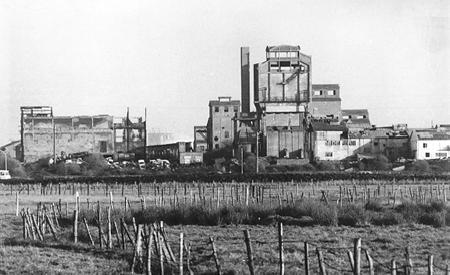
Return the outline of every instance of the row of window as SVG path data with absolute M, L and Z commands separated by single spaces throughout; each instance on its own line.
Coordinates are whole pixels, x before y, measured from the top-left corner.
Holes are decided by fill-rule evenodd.
M 220 111 L 220 107 L 219 106 L 215 106 L 214 109 L 215 112 L 219 112 Z M 233 107 L 233 112 L 235 112 L 235 113 L 239 111 L 239 108 L 236 106 Z M 229 108 L 228 106 L 224 106 L 224 112 L 229 112 Z
M 321 96 L 325 94 L 329 96 L 335 96 L 336 94 L 336 90 L 315 90 L 314 92 L 313 90 L 313 95 L 316 96 Z
M 435 152 L 435 157 L 440 158 L 445 158 L 447 157 L 447 153 L 445 152 L 437 152 L 436 154 Z M 426 152 L 425 155 L 426 158 L 429 158 L 431 154 L 428 152 Z

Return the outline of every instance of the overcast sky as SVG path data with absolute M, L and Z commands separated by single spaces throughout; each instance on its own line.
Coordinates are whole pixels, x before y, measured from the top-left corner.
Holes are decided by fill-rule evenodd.
M 302 52 L 312 56 L 313 67 L 313 83 L 336 83 L 341 85 L 342 107 L 347 108 L 368 108 L 373 125 L 387 125 L 404 122 L 413 127 L 426 127 L 433 123 L 450 123 L 450 1 L 386 0 L 314 1 L 184 1 L 0 0 L 0 145 L 19 137 L 19 107 L 26 105 L 53 105 L 54 115 L 91 115 L 100 114 L 125 115 L 127 106 L 131 107 L 131 115 L 144 115 L 144 107 L 148 108 L 148 127 L 176 133 L 182 139 L 193 139 L 193 125 L 206 125 L 208 114 L 208 100 L 227 95 L 240 99 L 240 67 L 239 50 L 241 46 L 250 46 L 251 64 L 264 60 L 265 46 L 283 44 L 300 45 Z

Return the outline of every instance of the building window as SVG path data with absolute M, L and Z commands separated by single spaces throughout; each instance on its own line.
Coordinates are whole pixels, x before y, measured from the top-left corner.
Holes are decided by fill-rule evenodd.
M 327 93 L 327 95 L 332 96 L 336 95 L 336 91 L 334 90 L 328 90 Z
M 234 112 L 236 113 L 240 110 L 239 109 L 236 105 L 234 108 Z
M 214 107 L 215 112 L 219 112 L 219 107 L 215 106 L 217 107 Z
M 446 158 L 447 157 L 447 153 L 445 152 L 438 152 L 437 154 L 436 152 L 436 157 L 439 158 Z
M 107 142 L 105 141 L 100 141 L 100 153 L 106 153 L 107 151 Z
M 314 96 L 321 96 L 323 91 L 321 90 L 318 90 L 314 91 Z
M 229 110 L 229 109 L 226 105 L 224 108 L 224 112 L 228 112 Z
M 224 137 L 228 139 L 229 137 L 229 131 L 225 131 L 224 133 Z
M 423 143 L 423 148 L 427 148 L 427 143 Z
M 333 152 L 325 152 L 325 157 L 333 157 Z
M 219 144 L 215 144 L 215 149 L 219 149 Z
M 426 158 L 429 158 L 430 157 L 430 153 L 428 152 L 426 152 L 425 155 Z
M 218 139 L 218 136 L 215 136 L 214 138 L 214 142 L 215 140 L 217 143 Z

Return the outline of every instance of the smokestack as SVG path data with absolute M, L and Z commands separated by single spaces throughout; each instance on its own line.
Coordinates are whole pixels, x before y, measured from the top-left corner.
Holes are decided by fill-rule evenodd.
M 241 58 L 241 111 L 244 113 L 249 113 L 250 111 L 250 71 L 249 64 L 250 66 L 249 51 L 249 47 L 242 47 L 240 48 Z

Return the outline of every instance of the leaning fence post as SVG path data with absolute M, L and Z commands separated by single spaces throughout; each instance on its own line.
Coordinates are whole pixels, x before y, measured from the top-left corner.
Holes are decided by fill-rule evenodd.
M 133 259 L 132 260 L 131 271 L 133 274 L 136 263 L 138 261 L 139 261 L 141 253 L 141 242 L 142 228 L 142 224 L 139 224 L 138 227 L 137 232 L 136 243 L 134 249 Z
M 244 230 L 244 238 L 246 246 L 247 252 L 247 262 L 249 269 L 250 275 L 254 275 L 254 265 L 253 260 L 251 243 L 250 238 L 249 232 L 248 230 Z
M 217 270 L 217 274 L 220 275 L 222 274 L 221 269 L 220 262 L 219 262 L 217 253 L 216 248 L 215 246 L 213 237 L 210 237 L 210 242 L 212 246 L 214 261 L 215 259 L 215 263 Z
M 74 210 L 73 227 L 73 233 L 74 243 L 77 243 L 78 239 L 78 213 L 77 209 Z
M 360 269 L 361 265 L 360 261 L 361 257 L 361 240 L 362 239 L 358 238 L 354 240 L 354 267 L 353 271 L 354 275 L 360 275 Z
M 309 246 L 307 242 L 304 242 L 304 259 L 305 271 L 305 275 L 309 275 L 309 258 L 308 260 L 309 252 Z
M 429 255 L 428 258 L 428 273 L 426 274 L 430 275 L 433 275 L 434 271 L 433 270 L 433 255 Z
M 373 261 L 370 255 L 368 250 L 366 249 L 365 248 L 365 253 L 369 266 L 369 273 L 370 275 L 374 275 L 375 274 L 373 265 Z
M 92 245 L 95 245 L 91 234 L 89 228 L 86 218 L 84 218 L 83 221 L 86 228 L 86 230 L 88 234 L 88 236 Z
M 350 268 L 352 271 L 353 274 L 354 270 L 354 257 L 353 253 L 349 250 L 347 250 L 347 254 L 349 259 L 350 267 Z
M 146 275 L 150 275 L 152 274 L 151 269 L 151 255 L 152 251 L 153 237 L 154 233 L 153 228 L 152 226 L 148 226 L 150 227 L 149 238 L 147 249 L 147 253 L 146 270 Z
M 326 275 L 326 271 L 324 262 L 322 252 L 317 248 L 316 250 L 318 258 L 318 261 L 320 273 L 322 275 Z
M 284 260 L 283 241 L 283 225 L 280 221 L 278 224 L 278 238 L 279 256 L 279 269 L 280 267 L 279 273 L 280 275 L 284 275 Z

